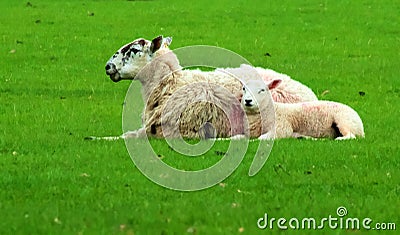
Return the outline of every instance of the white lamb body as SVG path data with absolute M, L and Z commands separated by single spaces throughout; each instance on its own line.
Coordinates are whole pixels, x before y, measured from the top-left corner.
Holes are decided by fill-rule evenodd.
M 340 103 L 328 101 L 315 101 L 292 104 L 277 103 L 269 102 L 267 105 L 260 94 L 267 89 L 274 89 L 277 85 L 277 81 L 271 82 L 267 87 L 264 83 L 257 81 L 249 81 L 244 86 L 245 90 L 242 101 L 242 104 L 248 116 L 254 115 L 258 110 L 273 105 L 275 112 L 275 122 L 276 128 L 274 133 L 270 131 L 261 135 L 255 132 L 251 133 L 253 137 L 259 137 L 259 139 L 301 137 L 325 138 L 348 139 L 359 137 L 364 137 L 363 123 L 357 112 L 348 106 Z M 267 119 L 262 121 L 271 122 Z M 250 120 L 250 127 L 252 125 Z
M 253 67 L 247 64 L 243 64 L 238 68 L 234 68 L 216 69 L 219 71 L 229 73 L 239 77 L 244 80 L 249 80 L 252 76 L 251 72 L 256 71 L 261 78 L 267 84 L 274 80 L 280 79 L 281 81 L 279 85 L 270 91 L 272 98 L 275 102 L 288 103 L 294 103 L 310 101 L 314 101 L 318 100 L 318 99 L 314 92 L 310 88 L 299 82 L 292 79 L 287 75 L 279 73 L 270 69 L 268 69 L 257 67 Z
M 295 103 L 311 101 L 317 101 L 318 99 L 314 92 L 310 88 L 299 82 L 290 78 L 289 76 L 272 70 L 258 67 L 255 67 L 256 70 L 260 75 L 266 84 L 268 84 L 274 80 L 280 79 L 281 83 L 274 89 L 270 91 L 273 99 L 275 102 L 286 103 Z

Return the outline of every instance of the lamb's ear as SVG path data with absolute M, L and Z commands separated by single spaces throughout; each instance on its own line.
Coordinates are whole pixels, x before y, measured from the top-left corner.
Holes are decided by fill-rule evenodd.
M 273 80 L 267 84 L 268 89 L 270 90 L 275 89 L 278 85 L 279 87 L 279 84 L 283 81 L 280 79 L 275 79 Z
M 161 35 L 157 37 L 152 40 L 150 48 L 151 53 L 155 53 L 158 49 L 159 50 L 162 45 L 163 40 L 163 36 Z

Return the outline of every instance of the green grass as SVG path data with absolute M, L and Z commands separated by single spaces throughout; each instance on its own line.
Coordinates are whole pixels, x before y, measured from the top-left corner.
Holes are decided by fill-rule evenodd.
M 243 234 L 294 233 L 277 229 L 261 231 L 256 227 L 257 219 L 266 213 L 274 218 L 310 217 L 321 218 L 336 214 L 339 205 L 347 208 L 349 217 L 372 218 L 374 222 L 395 222 L 399 227 L 400 187 L 399 121 L 398 117 L 400 89 L 399 71 L 400 65 L 400 5 L 395 0 L 315 1 L 218 1 L 181 2 L 177 1 L 29 1 L 8 1 L 0 2 L 2 13 L 0 17 L 0 98 L 0 234 L 240 234 L 239 229 L 244 228 Z M 139 37 L 151 38 L 160 34 L 174 37 L 172 48 L 200 44 L 224 47 L 241 55 L 255 65 L 274 69 L 287 74 L 311 87 L 321 98 L 345 103 L 357 110 L 364 122 L 366 139 L 340 142 L 332 141 L 284 140 L 276 141 L 266 165 L 255 177 L 247 177 L 254 148 L 250 148 L 242 163 L 235 172 L 220 185 L 198 192 L 178 192 L 160 187 L 143 176 L 133 164 L 122 141 L 110 142 L 89 142 L 82 139 L 90 135 L 104 136 L 121 134 L 122 104 L 130 82 L 122 82 L 115 84 L 106 77 L 104 70 L 105 61 L 122 45 Z M 167 148 L 160 147 L 166 162 L 190 169 L 214 164 L 216 157 L 214 153 L 192 159 L 177 157 Z M 363 234 L 365 230 L 360 231 L 325 229 L 324 234 Z M 394 231 L 369 231 L 369 234 L 396 234 Z M 153 146 L 165 146 L 162 140 L 152 140 Z M 225 143 L 221 143 L 214 148 L 224 152 Z M 309 234 L 315 231 L 299 231 Z M 139 83 L 135 87 L 139 93 Z

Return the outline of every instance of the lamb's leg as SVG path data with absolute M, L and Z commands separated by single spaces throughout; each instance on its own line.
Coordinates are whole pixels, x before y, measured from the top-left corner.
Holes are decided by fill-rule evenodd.
M 285 120 L 276 121 L 276 127 L 275 139 L 288 138 L 292 137 L 292 136 L 294 132 L 292 125 L 292 123 L 285 119 Z
M 337 127 L 339 131 L 342 136 L 340 137 L 338 137 L 334 140 L 340 140 L 355 139 L 356 137 L 347 126 L 343 125 L 337 125 Z
M 340 137 L 338 137 L 334 140 L 344 140 L 355 139 L 356 137 L 353 133 L 349 132 L 347 134 Z

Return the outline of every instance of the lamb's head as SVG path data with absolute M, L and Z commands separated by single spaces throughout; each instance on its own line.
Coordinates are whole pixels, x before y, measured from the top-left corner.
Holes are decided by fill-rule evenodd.
M 268 107 L 271 105 L 267 102 L 273 102 L 268 93 L 268 89 L 269 90 L 276 88 L 281 82 L 280 78 L 272 81 L 267 84 L 262 80 L 250 80 L 246 82 L 243 86 L 243 95 L 241 101 L 243 107 L 247 113 L 256 113 L 260 112 L 260 107 Z
M 108 60 L 105 67 L 106 73 L 112 81 L 117 82 L 121 80 L 133 80 L 139 71 L 147 64 L 153 60 L 154 56 L 159 49 L 166 48 L 171 44 L 173 38 L 169 37 L 158 36 L 151 41 L 141 38 L 134 40 L 134 41 L 123 46 Z

